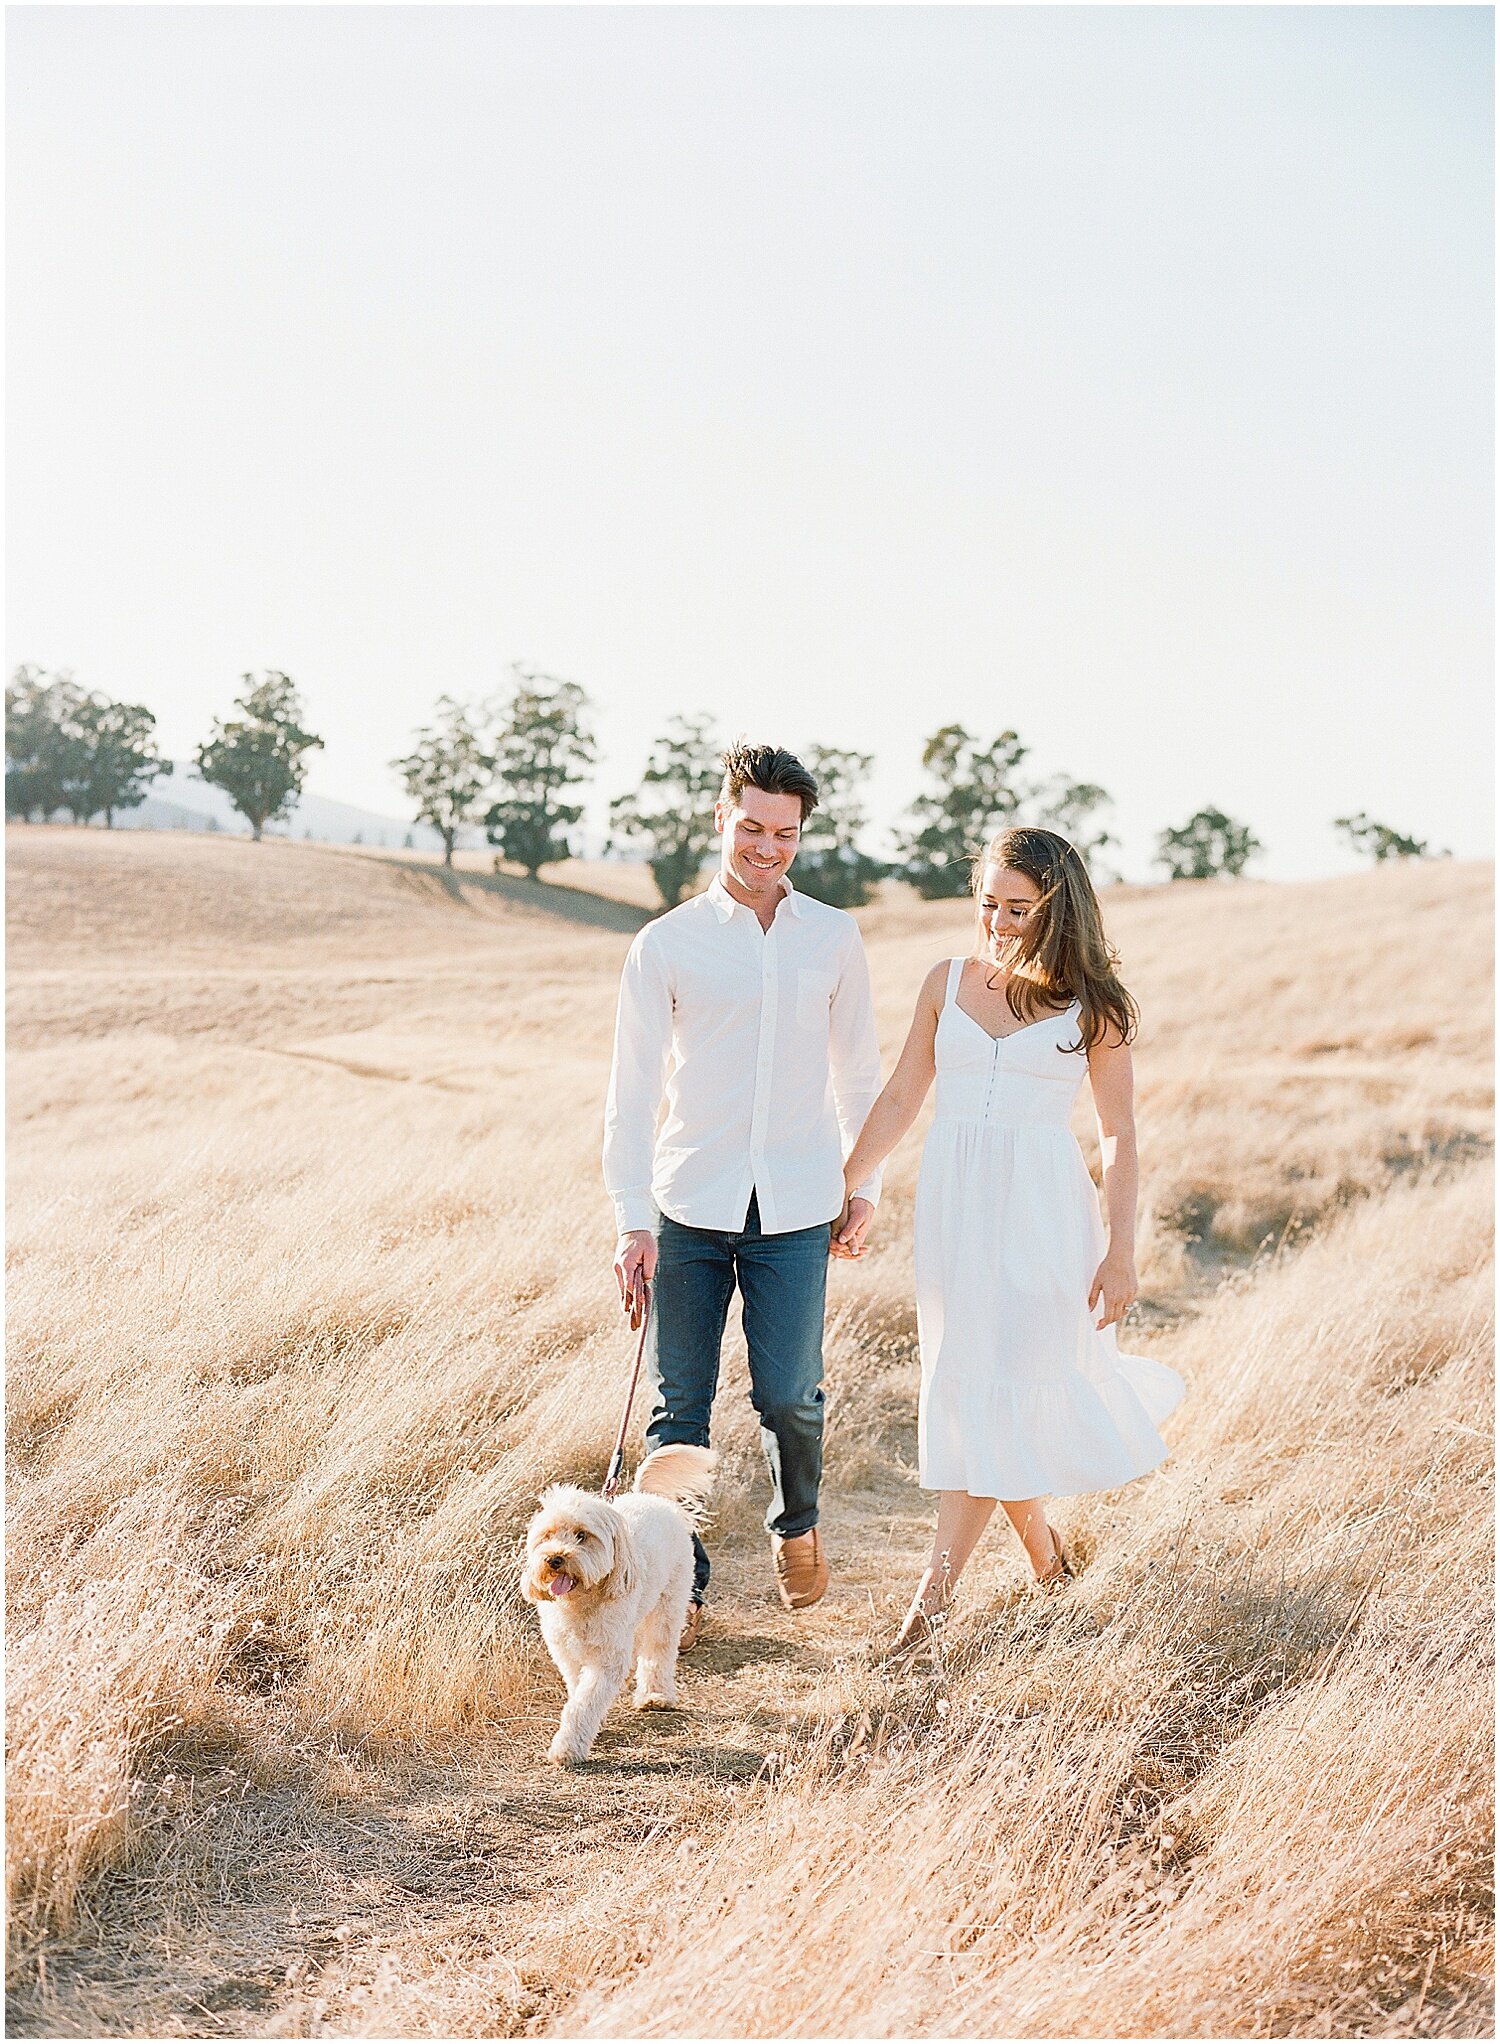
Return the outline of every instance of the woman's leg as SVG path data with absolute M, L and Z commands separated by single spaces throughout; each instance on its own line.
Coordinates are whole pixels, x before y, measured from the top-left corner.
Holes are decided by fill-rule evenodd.
M 942 1491 L 931 1559 L 917 1588 L 908 1617 L 934 1615 L 951 1596 L 961 1572 L 994 1512 L 996 1499 L 976 1498 L 963 1491 Z
M 991 1518 L 997 1501 L 946 1490 L 940 1494 L 940 1504 L 931 1562 L 918 1587 L 912 1606 L 931 1616 L 950 1597 L 961 1572 Z M 1055 1567 L 1060 1549 L 1045 1514 L 1045 1499 L 1041 1497 L 1016 1501 L 1000 1501 L 1026 1552 L 1033 1569 L 1038 1577 L 1048 1575 Z
M 931 1561 L 921 1579 L 892 1650 L 906 1649 L 926 1632 L 925 1622 L 938 1615 L 952 1596 L 960 1574 L 992 1516 L 997 1500 L 974 1497 L 965 1492 L 942 1491 Z M 1039 1580 L 1056 1573 L 1061 1549 L 1047 1521 L 1042 1497 L 1025 1500 L 1001 1502 Z
M 1002 1502 L 1005 1512 L 1022 1543 L 1035 1574 L 1040 1578 L 1049 1575 L 1054 1569 L 1061 1550 L 1047 1521 L 1045 1510 L 1045 1498 Z

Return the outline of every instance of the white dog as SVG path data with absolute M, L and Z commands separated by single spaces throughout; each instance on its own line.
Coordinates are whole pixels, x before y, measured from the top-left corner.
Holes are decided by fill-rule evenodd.
M 634 1702 L 636 1709 L 674 1708 L 676 1659 L 693 1580 L 692 1528 L 703 1507 L 717 1457 L 708 1449 L 678 1443 L 654 1450 L 640 1465 L 632 1492 L 615 1503 L 571 1485 L 554 1485 L 545 1492 L 528 1530 L 521 1591 L 537 1607 L 543 1638 L 569 1692 L 548 1757 L 562 1766 L 585 1761 L 603 1720 L 637 1663 Z

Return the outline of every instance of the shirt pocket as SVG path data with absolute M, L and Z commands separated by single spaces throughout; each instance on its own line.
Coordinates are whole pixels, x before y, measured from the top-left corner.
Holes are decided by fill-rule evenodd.
M 806 1029 L 826 1028 L 835 984 L 835 975 L 813 970 L 799 970 L 797 976 L 796 1016 L 799 1027 Z

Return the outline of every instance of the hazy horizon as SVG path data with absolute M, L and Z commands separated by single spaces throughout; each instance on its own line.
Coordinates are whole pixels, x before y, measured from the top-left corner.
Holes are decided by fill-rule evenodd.
M 587 821 L 596 831 L 673 710 L 714 712 L 722 730 L 874 752 L 872 850 L 919 787 L 921 741 L 942 723 L 1020 732 L 1035 770 L 1104 784 L 1127 878 L 1149 878 L 1157 831 L 1211 802 L 1248 821 L 1269 849 L 1251 872 L 1274 879 L 1346 869 L 1330 819 L 1355 808 L 1469 858 L 1491 854 L 1492 488 L 1492 12 L 1479 8 L 18 8 L 9 9 L 10 470 L 8 667 L 30 660 L 154 709 L 164 752 L 185 759 L 250 671 L 289 671 L 323 739 L 308 791 L 398 818 L 407 808 L 389 764 L 442 694 L 495 695 L 513 658 L 581 682 L 595 701 L 601 753 Z

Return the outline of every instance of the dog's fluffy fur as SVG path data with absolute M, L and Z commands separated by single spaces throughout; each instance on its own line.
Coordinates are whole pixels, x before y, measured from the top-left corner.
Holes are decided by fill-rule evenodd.
M 693 1580 L 692 1528 L 703 1507 L 717 1458 L 711 1450 L 677 1443 L 659 1448 L 642 1462 L 632 1492 L 613 1503 L 572 1485 L 554 1485 L 544 1492 L 527 1532 L 521 1594 L 537 1606 L 542 1635 L 569 1693 L 548 1757 L 562 1766 L 585 1761 L 606 1713 L 624 1687 L 634 1661 L 636 1709 L 674 1708 L 676 1659 Z

